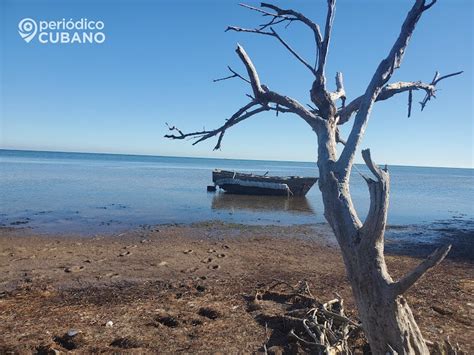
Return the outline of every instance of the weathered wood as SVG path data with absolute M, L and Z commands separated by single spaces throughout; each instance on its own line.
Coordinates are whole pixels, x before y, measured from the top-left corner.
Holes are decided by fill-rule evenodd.
M 301 196 L 305 196 L 307 193 L 316 182 L 318 178 L 312 177 L 286 176 L 282 177 L 278 176 L 258 175 L 222 170 L 213 170 L 212 177 L 213 182 L 225 190 L 232 193 L 245 194 L 253 194 L 260 195 L 264 194 L 273 195 L 282 195 Z M 251 184 L 246 187 L 244 183 L 240 188 L 238 181 L 246 181 L 250 182 L 261 183 L 261 185 L 252 186 Z M 288 189 L 284 189 L 277 187 L 273 187 L 269 184 L 285 185 Z M 232 180 L 236 180 L 234 184 L 232 184 Z M 269 188 L 265 188 L 267 184 Z
M 390 191 L 390 178 L 387 169 L 380 169 L 373 161 L 368 150 L 361 151 L 364 161 L 375 178 L 365 177 L 369 189 L 370 199 L 369 212 L 364 222 L 359 219 L 351 198 L 349 184 L 354 158 L 364 134 L 374 104 L 406 91 L 410 93 L 409 103 L 411 112 L 412 92 L 423 89 L 425 96 L 421 103 L 422 110 L 436 92 L 436 86 L 441 80 L 463 73 L 459 72 L 441 76 L 437 73 L 430 83 L 406 82 L 388 83 L 394 72 L 400 65 L 409 41 L 422 14 L 434 5 L 436 1 L 415 0 L 387 57 L 380 62 L 364 93 L 345 105 L 346 94 L 341 73 L 336 75 L 336 92 L 329 92 L 326 87 L 325 67 L 335 12 L 335 0 L 327 0 L 327 13 L 323 36 L 318 25 L 300 13 L 293 10 L 282 9 L 274 5 L 262 3 L 260 8 L 247 5 L 242 6 L 264 15 L 269 21 L 255 29 L 229 28 L 236 31 L 258 33 L 274 37 L 313 73 L 314 79 L 310 92 L 310 98 L 315 107 L 308 105 L 310 110 L 293 98 L 274 92 L 261 83 L 256 69 L 246 51 L 238 44 L 236 51 L 247 71 L 253 94 L 251 102 L 242 108 L 220 127 L 214 130 L 195 132 L 186 134 L 174 127 L 169 128 L 177 134 L 166 135 L 172 139 L 196 138 L 198 143 L 217 135 L 219 148 L 224 133 L 228 128 L 257 113 L 270 110 L 285 113 L 293 113 L 308 123 L 317 136 L 318 152 L 319 185 L 324 205 L 324 214 L 338 241 L 364 330 L 374 354 L 396 353 L 401 354 L 428 354 L 428 349 L 419 328 L 403 295 L 424 273 L 444 259 L 451 247 L 447 246 L 437 251 L 401 280 L 394 282 L 388 272 L 384 257 L 384 239 Z M 291 46 L 278 35 L 273 26 L 294 21 L 302 23 L 312 30 L 316 44 L 316 59 L 314 67 L 295 52 Z M 355 115 L 347 142 L 340 137 L 338 126 L 347 123 Z M 338 142 L 344 145 L 342 152 L 338 156 L 337 147 Z M 337 109 L 336 100 L 342 100 L 342 106 Z M 308 333 L 316 344 L 317 335 Z M 241 76 L 232 71 L 233 75 L 224 79 Z

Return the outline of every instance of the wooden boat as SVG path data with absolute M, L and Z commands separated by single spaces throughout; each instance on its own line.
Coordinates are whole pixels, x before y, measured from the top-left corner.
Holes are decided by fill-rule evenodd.
M 293 176 L 283 177 L 263 175 L 248 174 L 222 170 L 214 170 L 212 176 L 214 184 L 218 186 L 228 193 L 254 195 L 270 195 L 293 196 L 305 196 L 318 179 L 314 177 L 303 177 Z

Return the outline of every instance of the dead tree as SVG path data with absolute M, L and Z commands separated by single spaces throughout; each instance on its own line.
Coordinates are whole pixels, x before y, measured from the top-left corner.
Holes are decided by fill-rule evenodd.
M 323 32 L 320 26 L 300 12 L 265 3 L 257 7 L 241 5 L 262 15 L 269 21 L 255 28 L 228 27 L 227 31 L 245 32 L 275 38 L 306 68 L 314 79 L 310 91 L 311 105 L 304 105 L 289 96 L 275 92 L 261 82 L 255 66 L 242 46 L 237 45 L 236 52 L 245 67 L 247 75 L 243 75 L 229 67 L 231 75 L 215 81 L 237 78 L 247 82 L 251 88 L 250 101 L 231 116 L 223 125 L 216 129 L 185 133 L 174 126 L 169 128 L 172 132 L 165 137 L 173 139 L 195 139 L 194 145 L 215 136 L 218 140 L 215 149 L 219 149 L 224 135 L 229 128 L 261 112 L 291 113 L 303 119 L 316 134 L 318 142 L 317 163 L 319 171 L 319 183 L 324 205 L 324 214 L 339 243 L 362 323 L 373 353 L 424 354 L 428 353 L 426 344 L 403 294 L 429 269 L 441 262 L 450 250 L 449 245 L 437 250 L 419 265 L 400 280 L 394 281 L 388 273 L 384 257 L 384 233 L 387 221 L 390 180 L 387 169 L 381 169 L 372 161 L 370 150 L 362 150 L 363 159 L 374 177 L 365 177 L 369 189 L 370 207 L 366 219 L 362 222 L 354 208 L 349 189 L 349 182 L 355 155 L 365 131 L 374 104 L 402 93 L 408 92 L 410 116 L 412 104 L 413 91 L 422 91 L 426 94 L 421 102 L 421 110 L 435 96 L 437 84 L 442 80 L 462 72 L 441 76 L 437 73 L 431 82 L 402 82 L 388 83 L 394 72 L 400 65 L 407 46 L 419 19 L 436 1 L 416 0 L 406 16 L 397 39 L 387 56 L 380 62 L 363 94 L 347 103 L 342 74 L 336 73 L 336 91 L 330 91 L 326 85 L 325 67 L 334 19 L 336 0 L 327 0 L 327 14 Z M 294 23 L 300 23 L 308 28 L 314 37 L 315 47 L 315 66 L 311 64 L 295 51 L 276 30 L 277 25 Z M 341 138 L 338 127 L 352 121 L 352 128 L 346 142 Z M 341 154 L 337 154 L 337 144 L 342 144 Z

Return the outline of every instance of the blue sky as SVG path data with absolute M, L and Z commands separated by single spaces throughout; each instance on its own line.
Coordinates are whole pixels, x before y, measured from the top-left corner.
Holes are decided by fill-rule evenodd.
M 227 75 L 226 65 L 245 72 L 234 51 L 237 42 L 243 45 L 255 63 L 263 83 L 275 90 L 308 103 L 311 76 L 275 39 L 249 34 L 223 33 L 227 25 L 254 26 L 263 22 L 261 16 L 237 6 L 238 1 L 144 1 L 0 0 L 1 148 L 25 149 L 258 159 L 312 161 L 316 160 L 316 139 L 314 133 L 297 116 L 264 113 L 227 132 L 221 151 L 212 152 L 214 140 L 195 146 L 185 141 L 170 141 L 161 137 L 166 133 L 165 121 L 175 124 L 184 130 L 196 130 L 218 126 L 237 109 L 247 102 L 248 87 L 238 79 L 212 84 L 212 79 Z M 391 81 L 430 81 L 437 69 L 443 74 L 464 69 L 464 75 L 441 82 L 437 98 L 421 113 L 417 103 L 411 118 L 407 118 L 407 95 L 403 94 L 391 100 L 378 103 L 373 113 L 361 148 L 370 147 L 376 161 L 387 164 L 473 167 L 473 2 L 469 0 L 441 0 L 422 17 L 400 68 Z M 327 68 L 328 85 L 333 88 L 335 71 L 343 71 L 348 100 L 361 94 L 378 64 L 391 47 L 412 1 L 339 0 Z M 17 31 L 18 22 L 25 17 L 41 20 L 78 19 L 82 17 L 104 21 L 106 40 L 103 44 L 57 45 L 23 41 Z M 314 49 L 311 33 L 296 23 L 278 32 L 311 62 Z M 325 1 L 275 1 L 278 5 L 303 11 L 320 24 L 324 23 Z M 415 93 L 415 101 L 422 100 L 422 93 Z

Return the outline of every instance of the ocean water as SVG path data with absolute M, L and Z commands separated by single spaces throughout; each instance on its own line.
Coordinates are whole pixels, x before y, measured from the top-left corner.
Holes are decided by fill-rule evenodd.
M 30 227 L 40 232 L 55 232 L 89 234 L 103 232 L 114 232 L 139 226 L 169 223 L 187 223 L 214 220 L 238 223 L 257 224 L 311 224 L 324 222 L 322 202 L 318 186 L 314 186 L 305 198 L 251 197 L 206 192 L 206 186 L 212 184 L 211 173 L 214 168 L 278 175 L 318 176 L 315 163 L 211 159 L 169 157 L 21 151 L 0 150 L 0 223 L 4 226 Z M 474 217 L 474 169 L 463 169 L 390 166 L 391 180 L 391 194 L 389 224 L 394 226 L 421 225 L 432 225 L 438 223 L 448 223 L 455 228 L 465 228 L 471 225 Z M 364 219 L 368 209 L 368 191 L 365 183 L 356 170 L 368 173 L 366 167 L 358 165 L 351 180 L 351 192 L 360 217 Z

